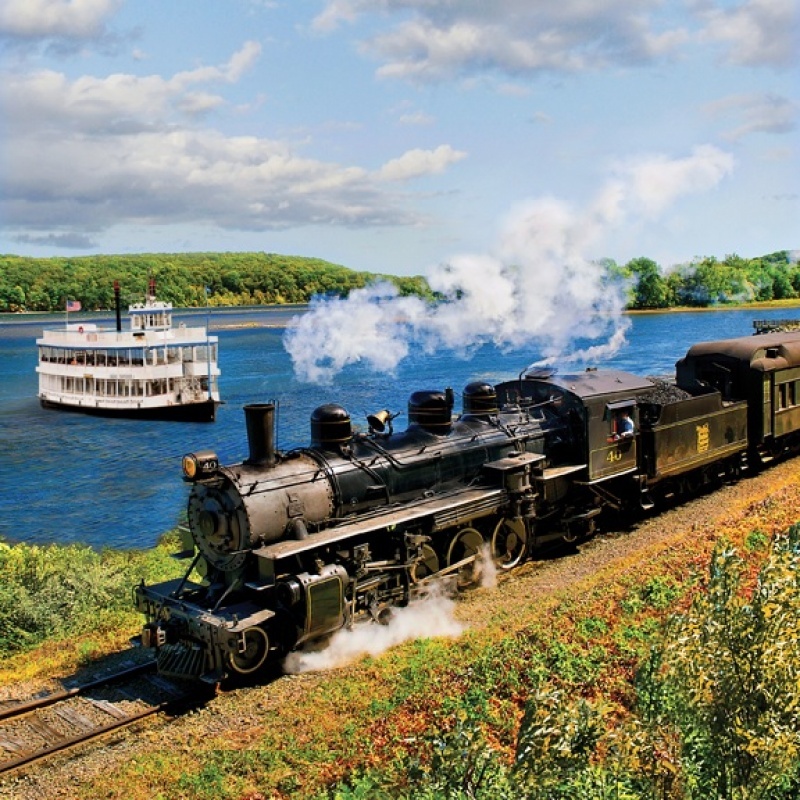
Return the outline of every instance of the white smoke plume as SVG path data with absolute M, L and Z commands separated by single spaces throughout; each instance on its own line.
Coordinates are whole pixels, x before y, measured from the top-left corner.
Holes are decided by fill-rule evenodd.
M 587 256 L 615 227 L 632 218 L 651 216 L 682 194 L 710 189 L 733 168 L 732 158 L 714 147 L 697 148 L 689 158 L 670 160 L 660 155 L 619 166 L 614 177 L 584 209 L 575 209 L 554 198 L 542 198 L 523 205 L 509 216 L 493 254 L 456 256 L 427 275 L 430 286 L 443 300 L 432 305 L 416 297 L 401 297 L 391 284 L 383 283 L 352 292 L 346 299 L 316 300 L 305 315 L 294 319 L 283 340 L 299 379 L 325 384 L 347 365 L 361 362 L 378 371 L 391 373 L 413 348 L 429 352 L 444 348 L 466 357 L 477 346 L 491 342 L 501 348 L 535 348 L 545 360 L 601 360 L 614 354 L 624 343 L 629 322 L 623 315 L 627 291 L 623 281 L 611 279 L 605 266 Z M 594 342 L 583 352 L 574 352 L 577 338 Z
M 483 546 L 475 564 L 475 575 L 477 584 L 483 589 L 494 589 L 497 585 L 497 578 L 498 570 L 491 553 L 491 546 L 487 541 Z
M 329 670 L 344 666 L 365 655 L 376 656 L 403 642 L 424 638 L 443 637 L 456 638 L 463 632 L 463 626 L 454 617 L 455 601 L 439 592 L 434 591 L 424 597 L 414 600 L 405 607 L 393 608 L 388 624 L 360 623 L 351 629 L 342 629 L 334 634 L 324 648 L 320 650 L 293 652 L 285 659 L 283 667 L 286 672 L 296 674 L 304 672 Z

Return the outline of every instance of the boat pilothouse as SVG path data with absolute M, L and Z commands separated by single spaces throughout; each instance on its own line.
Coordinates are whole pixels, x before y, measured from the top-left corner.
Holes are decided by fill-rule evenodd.
M 154 285 L 151 280 L 147 301 L 129 306 L 129 329 L 122 331 L 118 287 L 115 283 L 117 319 L 116 329 L 104 329 L 91 322 L 65 323 L 64 328 L 44 330 L 38 342 L 39 399 L 44 407 L 74 410 L 97 415 L 170 420 L 213 421 L 220 401 L 218 386 L 218 336 L 210 336 L 206 327 L 172 326 L 172 304 L 156 300 Z

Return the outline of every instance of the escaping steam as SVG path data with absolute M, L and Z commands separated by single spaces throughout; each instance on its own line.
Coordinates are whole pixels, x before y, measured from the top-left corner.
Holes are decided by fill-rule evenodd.
M 550 200 L 522 208 L 507 230 L 497 256 L 458 256 L 428 275 L 428 282 L 441 301 L 431 304 L 417 297 L 401 297 L 394 285 L 384 282 L 351 292 L 347 298 L 317 299 L 303 316 L 294 319 L 283 340 L 299 379 L 326 384 L 347 365 L 362 362 L 379 372 L 393 372 L 412 347 L 427 353 L 447 348 L 465 359 L 478 346 L 491 342 L 503 349 L 534 345 L 544 356 L 562 357 L 576 338 L 600 340 L 592 355 L 599 359 L 606 350 L 611 354 L 624 343 L 628 322 L 622 315 L 625 305 L 625 285 L 610 280 L 603 266 L 579 256 L 581 224 L 564 207 Z
M 403 642 L 423 638 L 442 637 L 457 638 L 464 628 L 454 617 L 455 601 L 436 590 L 422 598 L 414 600 L 407 606 L 393 609 L 388 624 L 366 623 L 360 624 L 351 629 L 342 629 L 334 634 L 323 649 L 312 651 L 295 651 L 284 660 L 284 671 L 295 674 L 304 672 L 328 670 L 343 666 L 364 655 L 376 656 Z
M 492 255 L 460 255 L 429 273 L 428 282 L 440 300 L 430 304 L 417 297 L 401 297 L 393 284 L 382 283 L 351 292 L 350 297 L 315 300 L 305 315 L 294 319 L 283 340 L 299 379 L 325 384 L 347 365 L 361 362 L 380 372 L 392 372 L 413 348 L 427 353 L 446 348 L 465 358 L 482 344 L 493 343 L 502 349 L 535 348 L 546 361 L 599 361 L 612 355 L 624 345 L 629 322 L 623 315 L 627 287 L 623 279 L 615 279 L 603 265 L 586 257 L 613 228 L 629 218 L 657 211 L 662 206 L 646 201 L 657 186 L 669 201 L 685 193 L 708 189 L 733 169 L 730 156 L 709 146 L 697 148 L 690 158 L 671 161 L 660 156 L 625 165 L 585 208 L 578 211 L 553 198 L 537 199 L 511 213 Z M 586 350 L 575 352 L 577 339 L 593 342 Z

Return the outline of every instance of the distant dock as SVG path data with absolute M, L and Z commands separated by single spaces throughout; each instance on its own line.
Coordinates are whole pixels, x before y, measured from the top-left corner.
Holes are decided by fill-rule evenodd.
M 772 320 L 755 320 L 753 323 L 756 335 L 761 334 L 777 332 L 784 332 L 800 330 L 800 319 L 774 319 Z

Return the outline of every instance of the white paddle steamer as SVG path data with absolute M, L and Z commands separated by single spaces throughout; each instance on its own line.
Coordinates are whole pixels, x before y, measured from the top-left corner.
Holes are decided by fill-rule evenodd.
M 207 327 L 187 327 L 183 324 L 172 327 L 172 304 L 156 300 L 154 282 L 150 281 L 146 302 L 129 306 L 129 329 L 122 331 L 118 285 L 115 284 L 116 310 L 116 329 L 103 329 L 90 322 L 69 323 L 69 312 L 63 328 L 44 330 L 38 342 L 39 399 L 44 407 L 78 411 L 97 415 L 166 420 L 213 421 L 220 401 L 218 386 L 218 337 L 209 335 Z M 79 304 L 72 303 L 68 310 L 79 310 Z

